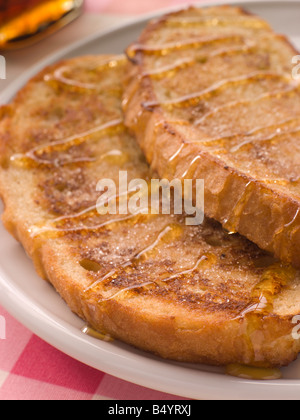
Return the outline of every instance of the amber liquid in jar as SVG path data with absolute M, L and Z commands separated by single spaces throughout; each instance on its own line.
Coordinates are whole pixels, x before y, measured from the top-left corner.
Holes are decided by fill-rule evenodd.
M 82 9 L 84 0 L 0 0 L 0 49 L 18 48 L 36 41 L 50 32 L 53 32 L 68 23 L 79 15 Z

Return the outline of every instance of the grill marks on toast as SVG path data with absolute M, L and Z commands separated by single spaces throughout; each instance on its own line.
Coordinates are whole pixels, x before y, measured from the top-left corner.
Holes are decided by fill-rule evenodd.
M 221 311 L 231 309 L 231 317 L 236 315 L 249 305 L 245 302 L 247 292 L 238 289 L 242 284 L 236 285 L 235 293 L 231 293 L 231 299 L 227 299 L 229 295 L 223 296 L 221 291 L 226 289 L 225 282 L 219 283 L 218 275 L 224 275 L 229 267 L 229 260 L 240 253 L 232 248 L 233 240 L 226 246 L 222 237 L 222 230 L 211 233 L 213 225 L 208 222 L 198 233 L 206 231 L 208 240 L 214 235 L 220 237 L 218 247 L 210 245 L 204 239 L 194 248 L 194 242 L 197 232 L 185 232 L 181 225 L 169 224 L 158 231 L 152 225 L 151 239 L 145 248 L 126 258 L 124 263 L 120 264 L 104 275 L 98 272 L 92 275 L 95 280 L 86 291 L 87 294 L 96 294 L 99 303 L 117 297 L 131 299 L 133 290 L 143 296 L 148 294 L 157 296 L 186 305 L 191 309 L 201 309 L 208 312 Z M 255 260 L 260 258 L 257 254 L 251 264 L 247 266 L 247 258 L 245 254 L 244 269 L 250 273 L 258 273 Z M 177 264 L 173 256 L 181 252 L 181 261 Z M 249 300 L 253 303 L 251 295 Z M 217 282 L 214 286 L 213 279 Z M 139 225 L 135 229 L 140 230 Z M 264 273 L 264 267 L 260 273 Z
M 293 348 L 279 360 L 261 354 L 252 335 L 262 328 L 266 319 L 277 320 L 279 325 L 284 322 L 285 329 L 281 337 L 275 332 L 276 339 L 285 339 L 293 312 L 282 309 L 278 303 L 289 293 L 298 288 L 300 275 L 272 258 L 242 237 L 226 233 L 218 223 L 206 219 L 202 226 L 186 228 L 183 217 L 172 215 L 148 215 L 100 216 L 96 210 L 97 193 L 96 184 L 100 179 L 110 177 L 118 183 L 119 169 L 128 170 L 129 179 L 139 178 L 150 180 L 151 173 L 133 139 L 119 121 L 122 115 L 119 87 L 125 68 L 123 61 L 110 58 L 103 61 L 102 56 L 73 60 L 47 70 L 22 91 L 11 108 L 12 113 L 1 130 L 1 142 L 7 136 L 13 140 L 5 150 L 5 160 L 10 165 L 0 175 L 1 191 L 5 201 L 8 194 L 4 187 L 4 180 L 25 179 L 33 176 L 32 195 L 27 206 L 42 215 L 33 223 L 30 214 L 24 224 L 27 228 L 26 244 L 28 253 L 42 252 L 44 246 L 56 247 L 58 243 L 67 247 L 67 256 L 75 272 L 85 279 L 79 296 L 73 297 L 101 312 L 112 302 L 130 305 L 131 300 L 136 311 L 136 299 L 140 299 L 142 304 L 153 298 L 162 311 L 157 313 L 158 319 L 168 306 L 172 308 L 174 326 L 189 324 L 189 320 L 180 318 L 180 309 L 188 311 L 191 326 L 186 328 L 195 329 L 194 318 L 202 318 L 197 331 L 206 326 L 206 317 L 213 317 L 215 326 L 224 323 L 230 328 L 236 325 L 234 338 L 242 349 L 238 356 L 227 356 L 226 348 L 209 357 L 201 350 L 190 355 L 182 351 L 182 345 L 178 343 L 178 356 L 145 344 L 140 346 L 180 360 L 197 360 L 217 364 L 225 361 L 272 365 L 283 364 L 294 358 L 298 350 Z M 11 213 L 5 220 L 9 226 L 15 223 L 13 216 L 16 210 L 10 200 L 7 209 Z M 69 68 L 67 81 L 52 82 L 54 78 L 65 68 Z M 95 71 L 99 80 L 97 96 L 91 88 Z M 21 131 L 16 124 L 24 115 L 31 120 L 25 122 Z M 57 288 L 68 302 L 64 283 Z M 211 336 L 217 341 L 218 328 L 212 326 Z M 36 91 L 44 98 L 36 107 Z M 90 317 L 77 308 L 77 312 L 92 322 Z M 83 98 L 87 108 L 82 118 L 82 104 Z M 116 337 L 122 336 L 121 331 L 109 331 Z M 103 325 L 94 321 L 93 326 L 101 330 Z M 296 295 L 294 305 L 300 307 Z M 52 268 L 48 265 L 45 272 L 51 272 Z M 96 108 L 100 112 L 95 119 Z
M 300 208 L 299 200 L 300 194 L 298 155 L 300 94 L 299 83 L 292 79 L 292 57 L 297 53 L 284 37 L 275 34 L 267 23 L 236 8 L 210 8 L 206 10 L 191 8 L 164 17 L 149 24 L 138 43 L 128 48 L 128 55 L 135 65 L 132 69 L 133 78 L 123 101 L 126 117 L 126 123 L 136 134 L 148 160 L 161 176 L 171 177 L 194 176 L 212 178 L 208 169 L 210 162 L 219 167 L 219 175 L 214 168 L 214 176 L 225 178 L 224 167 L 234 176 L 253 182 L 256 196 L 263 189 L 268 189 L 270 194 L 269 213 L 278 202 L 290 201 L 290 206 Z M 270 222 L 277 226 L 273 232 L 261 225 L 259 235 L 254 234 L 250 224 L 239 220 L 246 215 L 243 207 L 235 224 L 238 231 L 269 251 L 273 252 L 286 261 L 299 265 L 296 226 L 285 247 L 289 249 L 281 254 L 280 235 L 276 234 L 281 221 L 276 218 Z M 207 214 L 223 223 L 229 218 L 223 211 L 227 200 L 225 194 L 223 198 L 219 197 L 219 204 L 206 200 Z M 252 209 L 254 223 L 261 223 L 255 212 L 262 214 L 260 208 Z M 292 232 L 285 232 L 284 227 L 281 234 L 287 238 Z M 211 195 L 210 186 L 206 187 L 206 195 Z M 141 134 L 146 130 L 147 136 Z

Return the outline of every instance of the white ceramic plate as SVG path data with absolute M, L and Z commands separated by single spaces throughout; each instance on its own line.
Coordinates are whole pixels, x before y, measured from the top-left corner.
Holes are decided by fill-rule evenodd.
M 51 286 L 39 279 L 34 270 L 32 263 L 26 256 L 23 250 L 0 225 L 0 302 L 13 316 L 43 339 L 63 352 L 84 363 L 114 376 L 153 389 L 193 399 L 236 399 L 247 400 L 260 399 L 275 400 L 279 399 L 296 400 L 300 399 L 300 360 L 283 370 L 283 379 L 269 382 L 262 382 L 243 380 L 226 376 L 221 369 L 168 362 L 136 350 L 119 342 L 106 343 L 80 333 L 84 323 L 72 313 Z M 73 47 L 63 50 L 32 68 L 3 93 L 0 98 L 1 103 L 9 101 L 28 79 L 45 66 L 60 59 L 86 54 L 121 53 L 128 44 L 136 39 L 148 20 L 144 18 L 130 24 L 76 43 Z M 300 1 L 253 2 L 249 3 L 234 2 L 267 19 L 278 32 L 286 33 L 300 50 Z

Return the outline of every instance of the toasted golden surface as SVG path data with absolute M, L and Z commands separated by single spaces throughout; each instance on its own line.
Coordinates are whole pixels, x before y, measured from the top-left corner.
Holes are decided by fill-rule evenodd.
M 174 178 L 199 178 L 205 180 L 205 209 L 208 216 L 221 222 L 228 231 L 240 233 L 264 249 L 275 254 L 280 259 L 300 267 L 300 168 L 299 164 L 300 148 L 300 92 L 299 83 L 292 79 L 292 59 L 297 53 L 284 37 L 275 34 L 266 22 L 231 6 L 204 9 L 192 8 L 168 15 L 149 24 L 138 42 L 129 47 L 127 53 L 133 64 L 123 103 L 126 115 L 126 125 L 135 133 L 148 161 L 161 177 Z
M 108 177 L 118 182 L 120 170 L 128 172 L 128 179 L 151 179 L 151 173 L 133 137 L 128 134 L 123 123 L 121 105 L 121 80 L 127 67 L 124 57 L 105 57 L 99 56 L 74 59 L 48 68 L 27 85 L 10 105 L 2 109 L 0 132 L 1 156 L 0 189 L 6 207 L 3 219 L 6 227 L 23 245 L 34 261 L 39 274 L 50 281 L 75 313 L 84 319 L 93 327 L 137 347 L 174 360 L 216 364 L 240 363 L 261 366 L 282 366 L 294 360 L 299 351 L 300 343 L 292 338 L 292 317 L 300 313 L 300 273 L 276 260 L 239 235 L 228 235 L 219 224 L 206 219 L 202 226 L 190 227 L 185 225 L 183 216 L 138 214 L 130 215 L 100 216 L 95 209 L 100 193 L 96 191 L 98 181 Z

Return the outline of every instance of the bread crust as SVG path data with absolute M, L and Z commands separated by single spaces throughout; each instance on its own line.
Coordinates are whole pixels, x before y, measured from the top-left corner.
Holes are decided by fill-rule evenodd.
M 169 15 L 160 20 L 150 23 L 143 33 L 137 45 L 129 46 L 128 55 L 132 62 L 124 97 L 125 123 L 135 135 L 150 164 L 161 176 L 169 179 L 180 177 L 188 172 L 188 176 L 205 180 L 205 211 L 207 216 L 219 221 L 227 230 L 237 232 L 251 240 L 261 248 L 275 254 L 278 258 L 299 268 L 300 264 L 299 248 L 300 244 L 300 205 L 297 179 L 295 187 L 294 179 L 289 174 L 288 165 L 297 173 L 293 160 L 291 151 L 284 150 L 284 146 L 278 146 L 278 162 L 271 160 L 269 146 L 260 147 L 257 140 L 252 142 L 256 155 L 251 152 L 235 156 L 236 152 L 245 140 L 245 133 L 238 135 L 233 150 L 221 144 L 217 152 L 200 139 L 207 138 L 209 143 L 215 137 L 206 132 L 200 124 L 196 130 L 193 125 L 186 123 L 186 116 L 176 109 L 166 109 L 163 105 L 164 89 L 169 85 L 177 89 L 170 76 L 158 80 L 148 74 L 156 59 L 142 49 L 159 43 L 159 37 L 174 18 L 183 19 L 188 11 L 184 11 Z M 291 58 L 298 53 L 285 37 L 278 37 L 266 25 L 265 36 L 281 41 L 282 48 Z M 247 16 L 246 12 L 235 8 L 227 8 L 227 13 L 240 17 Z M 223 9 L 213 8 L 206 10 L 205 14 L 221 16 Z M 191 8 L 188 16 L 203 16 L 200 10 Z M 261 166 L 269 172 L 267 182 L 259 172 Z M 252 32 L 247 35 L 250 40 L 258 41 L 260 35 Z M 183 29 L 179 29 L 172 42 L 179 38 L 184 39 Z M 290 74 L 284 69 L 280 70 L 293 85 L 290 67 Z M 176 120 L 181 118 L 187 126 L 172 121 L 172 111 Z M 239 110 L 237 106 L 233 119 L 239 124 Z M 214 81 L 219 83 L 227 76 L 223 74 Z M 281 130 L 281 126 L 274 123 L 273 131 Z M 247 158 L 253 163 L 247 171 Z M 190 140 L 196 137 L 195 130 L 201 142 Z M 297 134 L 293 134 L 295 148 L 297 143 Z M 185 90 L 193 90 L 193 82 Z M 194 80 L 195 90 L 200 82 Z M 294 96 L 298 105 L 299 93 Z M 221 123 L 212 119 L 216 127 Z M 232 34 L 236 30 L 233 20 Z M 279 121 L 281 115 L 279 110 L 277 117 Z M 211 87 L 203 82 L 205 88 Z M 201 107 L 197 101 L 195 106 Z M 193 105 L 189 109 L 193 113 Z M 228 126 L 223 129 L 227 133 Z M 269 161 L 273 165 L 270 170 Z M 185 78 L 189 77 L 186 70 Z M 271 119 L 266 114 L 266 120 Z M 226 134 L 229 140 L 231 134 Z M 220 118 L 224 115 L 219 112 Z
M 291 338 L 291 317 L 284 317 L 270 316 L 260 320 L 258 326 L 257 337 L 253 339 L 253 348 L 249 347 L 246 330 L 248 324 L 243 320 L 229 320 L 217 314 L 210 317 L 200 315 L 191 320 L 189 312 L 182 311 L 170 304 L 170 314 L 176 310 L 177 316 L 167 315 L 161 315 L 152 309 L 161 303 L 150 299 L 146 304 L 137 296 L 128 301 L 111 300 L 103 307 L 98 303 L 96 295 L 88 300 L 82 299 L 82 284 L 77 284 L 62 270 L 58 270 L 59 255 L 54 252 L 53 248 L 45 248 L 43 255 L 43 261 L 48 270 L 48 275 L 52 283 L 75 313 L 78 314 L 97 330 L 108 332 L 111 336 L 135 347 L 157 355 L 163 358 L 183 362 L 188 362 L 221 366 L 225 366 L 234 363 L 245 365 L 255 365 L 261 367 L 273 367 L 286 366 L 297 357 L 299 350 L 297 342 Z M 253 351 L 255 351 L 256 362 L 253 362 Z M 143 310 L 138 309 L 143 304 Z

